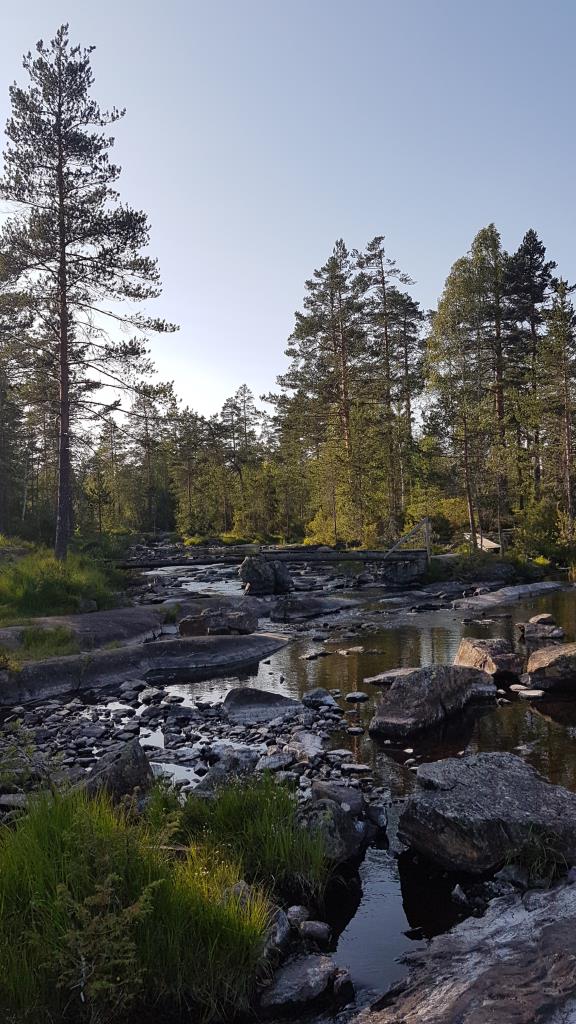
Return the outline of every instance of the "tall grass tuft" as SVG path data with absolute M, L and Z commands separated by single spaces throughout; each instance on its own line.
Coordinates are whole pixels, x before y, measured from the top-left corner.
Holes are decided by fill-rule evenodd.
M 329 868 L 322 836 L 306 831 L 298 822 L 296 797 L 292 791 L 265 773 L 261 778 L 242 780 L 223 786 L 211 801 L 191 794 L 182 809 L 177 833 L 182 841 L 197 841 L 201 839 L 220 849 L 226 849 L 241 863 L 246 879 L 273 886 L 277 893 L 290 896 L 307 895 L 313 898 L 320 898 L 328 878 Z
M 201 1022 L 249 1006 L 264 945 L 270 910 L 266 897 L 257 888 L 238 896 L 233 888 L 242 876 L 239 864 L 196 845 L 191 847 L 183 860 L 175 860 L 145 825 L 133 821 L 102 796 L 92 800 L 79 791 L 62 795 L 37 797 L 27 814 L 13 828 L 0 831 L 0 1019 L 22 1024 L 48 1024 L 56 1020 L 78 1024 L 128 1024 L 153 1008 L 157 1019 L 178 1020 L 181 1016 Z
M 0 566 L 0 622 L 16 621 L 20 618 L 35 616 L 77 613 L 83 599 L 94 600 L 100 609 L 113 605 L 113 594 L 106 572 L 88 557 L 70 554 L 64 562 L 57 561 L 50 551 L 43 549 L 30 554 L 15 562 Z

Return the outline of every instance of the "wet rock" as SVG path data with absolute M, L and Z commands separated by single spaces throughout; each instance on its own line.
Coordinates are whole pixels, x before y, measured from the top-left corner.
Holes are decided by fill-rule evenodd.
M 292 927 L 299 929 L 300 925 L 309 918 L 310 914 L 308 908 L 302 905 L 294 905 L 289 907 L 286 913 L 289 922 Z
M 529 624 L 553 626 L 557 624 L 555 619 L 553 615 L 549 613 L 540 613 L 533 616 L 528 620 Z
M 526 623 L 516 623 L 515 627 L 522 641 L 529 647 L 552 645 L 557 644 L 564 639 L 565 634 L 562 628 L 555 625 L 551 625 L 528 622 Z
M 203 777 L 194 791 L 199 795 L 213 795 L 219 787 L 235 778 L 251 773 L 254 769 L 259 758 L 258 752 L 250 747 L 230 748 L 223 752 L 218 760 Z M 197 768 L 195 774 L 200 774 Z
M 264 956 L 269 958 L 271 954 L 282 952 L 287 946 L 290 940 L 291 925 L 286 913 L 281 909 L 277 909 L 274 913 L 270 922 L 266 939 L 264 951 Z
M 223 709 L 228 718 L 236 722 L 256 723 L 269 721 L 280 715 L 297 712 L 304 709 L 300 702 L 281 694 L 252 687 L 239 687 L 229 691 L 223 703 Z
M 291 576 L 285 566 L 279 561 L 269 560 L 261 556 L 248 556 L 241 564 L 238 570 L 239 575 L 247 593 L 257 596 L 261 595 L 282 594 L 290 592 L 294 586 Z
M 324 688 L 319 687 L 305 693 L 302 698 L 302 702 L 305 706 L 314 708 L 321 707 L 337 708 L 337 703 L 333 696 Z
M 354 691 L 346 694 L 345 700 L 350 703 L 363 703 L 369 700 L 369 695 L 361 691 Z
M 181 636 L 222 635 L 245 635 L 253 633 L 258 630 L 258 616 L 252 610 L 245 608 L 238 610 L 223 608 L 207 608 L 198 614 L 187 616 L 180 621 L 179 630 Z
M 138 740 L 134 739 L 113 749 L 102 757 L 98 763 L 97 768 L 89 778 L 86 784 L 87 792 L 92 795 L 101 790 L 105 790 L 113 799 L 118 800 L 127 795 L 131 795 L 136 789 L 147 790 L 153 779 L 153 774 L 145 753 Z
M 334 990 L 334 984 L 338 974 L 338 967 L 329 957 L 318 955 L 311 955 L 298 958 L 286 964 L 274 975 L 271 985 L 263 991 L 260 1000 L 261 1009 L 269 1014 L 293 1012 L 330 998 Z
M 576 795 L 561 787 L 553 785 L 517 756 L 506 753 L 485 753 L 462 758 L 451 758 L 418 766 L 416 790 L 408 800 L 400 818 L 399 833 L 406 844 L 448 870 L 478 874 L 493 871 L 535 849 L 537 854 L 539 846 L 553 847 L 556 855 L 570 863 L 576 859 Z
M 528 660 L 527 671 L 531 685 L 546 690 L 568 690 L 576 687 L 576 642 L 552 647 L 546 647 L 533 652 Z
M 298 813 L 300 823 L 309 831 L 319 833 L 324 841 L 328 858 L 334 864 L 340 864 L 359 856 L 366 842 L 367 832 L 365 823 L 356 820 L 350 811 L 345 811 L 343 807 L 333 800 L 319 799 L 303 806 Z
M 331 930 L 329 925 L 324 922 L 312 920 L 305 920 L 300 926 L 300 934 L 303 939 L 317 943 L 324 946 L 329 944 L 331 937 Z
M 488 674 L 477 669 L 460 666 L 431 665 L 423 667 L 397 677 L 386 696 L 381 699 L 369 727 L 370 733 L 392 739 L 401 740 L 440 723 L 447 717 L 462 710 L 470 702 L 494 699 L 496 695 L 496 686 Z
M 350 811 L 354 817 L 361 817 L 365 809 L 365 800 L 363 794 L 353 787 L 329 781 L 319 780 L 315 780 L 312 784 L 311 791 L 313 800 L 331 800 L 342 806 Z
M 454 664 L 482 670 L 492 676 L 504 674 L 517 676 L 521 674 L 523 667 L 522 658 L 514 650 L 511 642 L 503 638 L 481 639 L 466 637 L 461 640 Z
M 276 602 L 270 611 L 270 619 L 274 622 L 301 622 L 322 615 L 334 613 L 346 608 L 354 607 L 355 602 L 334 598 L 293 596 L 291 595 Z
M 565 887 L 547 892 L 502 897 L 490 903 L 483 918 L 469 918 L 444 935 L 435 937 L 427 946 L 405 957 L 409 967 L 408 977 L 393 988 L 370 1010 L 355 1018 L 354 1024 L 536 1024 L 569 1024 L 576 1019 L 576 888 Z
M 262 755 L 256 765 L 256 771 L 266 771 L 275 772 L 284 771 L 292 766 L 296 760 L 296 756 L 294 752 L 286 751 L 279 751 L 266 755 Z
M 415 666 L 413 667 L 400 667 L 388 670 L 371 677 L 364 678 L 363 682 L 375 686 L 380 686 L 385 687 L 390 686 L 398 679 L 407 676 L 419 668 Z

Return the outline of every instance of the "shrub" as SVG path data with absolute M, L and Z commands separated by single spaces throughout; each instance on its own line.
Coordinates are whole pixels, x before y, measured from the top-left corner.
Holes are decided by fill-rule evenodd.
M 271 885 L 281 894 L 294 895 L 303 893 L 320 898 L 328 876 L 329 869 L 322 837 L 309 833 L 298 824 L 296 797 L 287 787 L 279 784 L 266 774 L 262 778 L 242 780 L 223 786 L 211 801 L 190 794 L 181 812 L 177 835 L 184 842 L 203 840 L 217 848 L 229 850 L 234 859 L 239 861 L 248 880 Z
M 99 608 L 109 607 L 114 603 L 109 574 L 92 560 L 84 556 L 70 554 L 65 562 L 60 562 L 45 548 L 23 558 L 16 562 L 0 567 L 0 621 L 12 621 L 22 617 L 75 613 L 81 606 L 82 599 L 94 600 Z
M 163 1019 L 165 1013 L 205 1022 L 233 1009 L 240 1012 L 249 1006 L 262 955 L 271 908 L 259 889 L 236 894 L 234 887 L 242 875 L 236 862 L 195 845 L 178 861 L 143 824 L 131 820 L 102 796 L 92 800 L 81 792 L 37 797 L 27 814 L 11 829 L 4 827 L 0 833 L 0 1019 L 25 1024 L 60 1022 L 118 1024 L 138 1019 L 153 1006 L 155 1019 Z

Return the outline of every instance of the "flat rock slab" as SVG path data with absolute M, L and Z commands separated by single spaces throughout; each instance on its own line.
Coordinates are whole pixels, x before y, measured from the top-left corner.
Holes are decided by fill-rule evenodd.
M 161 605 L 121 608 L 70 615 L 49 616 L 33 618 L 16 625 L 0 629 L 0 644 L 17 648 L 22 630 L 31 627 L 43 629 L 67 628 L 76 636 L 81 647 L 88 650 L 109 643 L 134 641 L 159 631 L 165 618 L 166 608 Z
M 407 676 L 419 669 L 416 665 L 411 667 L 401 667 L 390 669 L 371 677 L 364 677 L 363 683 L 372 685 L 385 687 L 390 686 L 398 679 Z
M 453 664 L 479 669 L 491 675 L 512 675 L 519 676 L 523 669 L 523 662 L 521 657 L 514 649 L 511 642 L 503 638 L 481 639 L 470 637 L 464 637 L 461 641 Z
M 275 692 L 249 687 L 239 687 L 229 691 L 223 703 L 223 710 L 232 721 L 240 723 L 244 722 L 253 723 L 265 722 L 289 713 L 298 713 L 304 710 L 303 704 L 296 700 Z
M 504 587 L 488 593 L 481 594 L 475 597 L 458 599 L 453 602 L 453 607 L 456 609 L 482 611 L 503 604 L 512 603 L 528 597 L 539 596 L 562 589 L 562 584 L 554 581 L 543 581 L 535 583 Z
M 430 665 L 397 676 L 386 695 L 379 702 L 369 727 L 370 733 L 394 740 L 402 740 L 421 731 L 438 725 L 447 717 L 462 710 L 470 702 L 496 698 L 496 687 L 491 677 L 486 673 L 476 669 L 458 666 Z
M 469 918 L 444 935 L 438 936 L 424 949 L 404 958 L 410 966 L 408 977 L 383 997 L 375 1007 L 355 1018 L 354 1024 L 536 1024 L 573 1024 L 576 1018 L 576 885 L 546 892 L 507 897 L 493 901 L 482 919 Z
M 449 871 L 481 874 L 492 871 L 526 853 L 537 844 L 547 844 L 570 865 L 576 860 L 576 795 L 562 787 L 553 785 L 520 758 L 510 753 L 484 753 L 462 758 L 451 758 L 419 766 L 416 775 L 416 789 L 407 802 L 400 818 L 399 833 L 406 844 Z
M 304 621 L 325 615 L 335 614 L 341 611 L 356 607 L 360 602 L 351 599 L 324 597 L 299 597 L 291 596 L 277 600 L 270 610 L 270 619 L 274 622 L 284 622 L 288 623 Z
M 272 634 L 256 633 L 249 636 L 223 636 L 186 638 L 132 645 L 117 649 L 100 651 L 25 664 L 18 672 L 0 672 L 0 705 L 11 705 L 58 695 L 63 693 L 108 687 L 119 686 L 129 680 L 146 678 L 150 681 L 198 681 L 237 672 L 257 663 L 285 645 L 288 638 Z
M 532 653 L 528 661 L 527 670 L 532 685 L 545 690 L 570 690 L 576 688 L 576 643 L 569 643 L 540 649 Z

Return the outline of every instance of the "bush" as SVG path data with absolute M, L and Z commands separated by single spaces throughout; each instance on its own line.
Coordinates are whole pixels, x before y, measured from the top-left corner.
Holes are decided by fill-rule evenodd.
M 18 1024 L 47 1024 L 54 1021 L 117 1024 L 139 1019 L 152 1007 L 156 1021 L 165 1013 L 205 1022 L 232 1009 L 241 1012 L 249 1007 L 263 951 L 271 907 L 260 890 L 234 892 L 242 873 L 236 863 L 200 846 L 193 846 L 178 861 L 152 831 L 113 807 L 104 795 L 92 800 L 81 792 L 38 797 L 14 827 L 0 831 L 0 1018 Z
M 75 613 L 81 606 L 82 599 L 94 600 L 99 608 L 111 607 L 114 602 L 111 575 L 88 557 L 71 553 L 65 562 L 57 561 L 51 552 L 43 548 L 15 562 L 0 567 L 0 621 L 13 621 L 23 617 Z
M 306 831 L 297 822 L 297 798 L 286 786 L 280 785 L 266 774 L 262 778 L 237 781 L 220 789 L 213 801 L 190 795 L 180 813 L 177 835 L 184 842 L 202 840 L 219 849 L 229 850 L 233 858 L 239 861 L 248 880 L 273 886 L 278 894 L 293 896 L 304 894 L 313 897 L 320 897 L 327 880 L 329 868 L 322 838 Z

